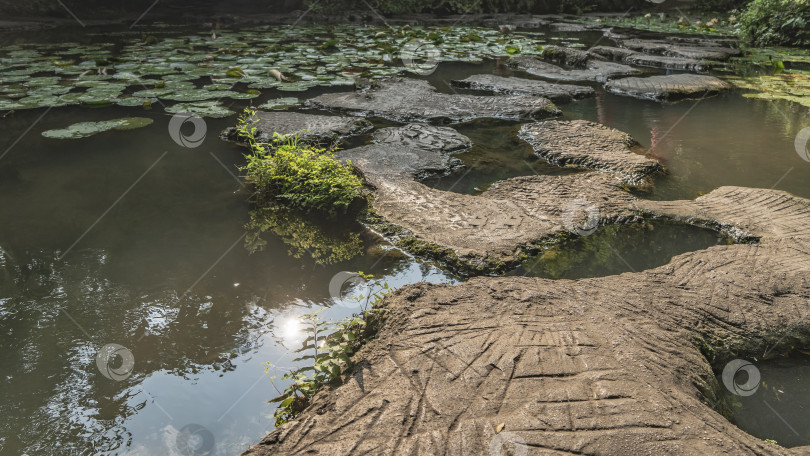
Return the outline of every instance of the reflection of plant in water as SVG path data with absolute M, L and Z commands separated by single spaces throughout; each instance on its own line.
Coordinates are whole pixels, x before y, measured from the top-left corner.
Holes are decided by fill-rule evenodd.
M 249 252 L 261 251 L 268 242 L 260 236 L 268 230 L 278 236 L 289 248 L 289 255 L 295 258 L 301 258 L 308 254 L 319 264 L 332 264 L 351 259 L 362 252 L 362 242 L 359 234 L 345 231 L 333 231 L 329 232 L 303 215 L 279 206 L 273 206 L 251 211 L 249 222 L 244 226 L 247 231 L 245 246 Z
M 730 242 L 730 240 L 705 229 L 687 226 L 681 226 L 664 223 L 655 224 L 617 225 L 603 227 L 590 236 L 578 237 L 561 245 L 544 251 L 542 255 L 527 262 L 523 267 L 536 275 L 553 278 L 577 278 L 616 273 L 626 272 L 634 268 L 640 270 L 664 265 L 673 256 L 687 251 L 705 248 L 720 242 Z
M 269 402 L 280 402 L 274 414 L 276 427 L 298 416 L 310 403 L 312 398 L 325 384 L 340 384 L 343 370 L 351 368 L 353 364 L 350 356 L 377 334 L 384 319 L 385 309 L 375 307 L 390 291 L 387 283 L 383 283 L 379 290 L 367 296 L 356 297 L 356 299 L 371 302 L 371 306 L 352 316 L 338 322 L 322 321 L 318 315 L 323 309 L 299 317 L 309 335 L 295 352 L 303 355 L 293 361 L 311 361 L 312 365 L 292 370 L 282 376 L 282 380 L 290 380 L 293 382 Z M 267 373 L 273 365 L 267 361 L 264 366 Z M 367 280 L 373 277 L 359 272 L 358 275 Z M 271 376 L 271 380 L 277 377 Z

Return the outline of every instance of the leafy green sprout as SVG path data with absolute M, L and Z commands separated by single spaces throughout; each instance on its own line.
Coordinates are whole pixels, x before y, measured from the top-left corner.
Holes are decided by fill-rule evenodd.
M 295 418 L 310 404 L 312 399 L 324 385 L 341 383 L 341 377 L 344 370 L 352 367 L 353 363 L 350 357 L 366 342 L 376 334 L 383 315 L 384 309 L 373 307 L 392 291 L 384 281 L 376 291 L 366 296 L 355 297 L 359 302 L 363 302 L 363 307 L 360 312 L 337 322 L 323 320 L 317 315 L 325 309 L 298 316 L 308 335 L 295 353 L 302 354 L 294 362 L 309 361 L 313 364 L 291 370 L 282 375 L 281 379 L 292 381 L 283 391 L 278 389 L 273 381 L 278 376 L 270 376 L 270 369 L 274 366 L 269 362 L 263 363 L 265 371 L 278 395 L 269 401 L 279 403 L 274 415 L 275 426 L 279 426 Z M 361 271 L 355 274 L 367 281 L 374 277 Z
M 344 213 L 356 202 L 363 200 L 363 181 L 355 172 L 350 162 L 342 163 L 335 158 L 333 151 L 307 144 L 296 135 L 284 135 L 274 132 L 270 143 L 257 140 L 256 109 L 247 108 L 239 118 L 236 131 L 237 136 L 245 141 L 252 152 L 246 155 L 247 164 L 239 169 L 247 173 L 246 180 L 256 188 L 255 195 L 260 202 L 267 197 L 282 203 L 288 207 L 309 212 L 315 211 L 331 214 Z

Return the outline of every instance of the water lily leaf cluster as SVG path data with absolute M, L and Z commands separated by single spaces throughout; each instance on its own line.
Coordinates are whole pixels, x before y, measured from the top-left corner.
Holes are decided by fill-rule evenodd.
M 406 62 L 479 61 L 483 59 L 524 53 L 537 54 L 543 41 L 538 33 L 504 35 L 493 29 L 463 26 L 445 27 L 376 27 L 301 25 L 296 27 L 280 26 L 265 26 L 239 31 L 222 31 L 215 35 L 205 32 L 144 38 L 108 35 L 103 39 L 114 41 L 89 44 L 67 43 L 29 43 L 7 46 L 0 54 L 0 111 L 76 105 L 98 106 L 115 105 L 132 107 L 211 102 L 203 106 L 203 115 L 222 115 L 226 108 L 216 103 L 226 99 L 245 100 L 261 96 L 264 90 L 273 89 L 284 92 L 302 92 L 314 87 L 353 86 L 356 77 L 378 78 L 406 73 Z M 415 41 L 423 52 L 403 57 L 402 50 Z
M 732 59 L 726 71 L 734 73 L 723 78 L 740 88 L 754 91 L 742 95 L 746 97 L 770 100 L 775 99 L 788 100 L 810 108 L 810 50 L 802 49 L 772 47 L 770 48 L 754 48 L 746 49 L 742 57 Z

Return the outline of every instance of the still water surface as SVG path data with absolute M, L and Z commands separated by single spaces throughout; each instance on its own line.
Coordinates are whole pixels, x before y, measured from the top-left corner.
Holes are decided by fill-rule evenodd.
M 331 278 L 340 271 L 363 271 L 394 287 L 421 281 L 454 283 L 458 278 L 397 251 L 360 226 L 347 221 L 343 227 L 303 218 L 261 235 L 267 246 L 251 254 L 244 244 L 253 234 L 244 229 L 252 211 L 235 167 L 242 163 L 242 150 L 216 137 L 236 119 L 206 119 L 209 137 L 196 149 L 181 148 L 167 135 L 168 116 L 159 109 L 136 114 L 153 118 L 155 124 L 138 130 L 106 133 L 79 140 L 59 141 L 42 138 L 40 132 L 81 121 L 133 116 L 133 109 L 115 107 L 102 109 L 54 108 L 14 145 L 15 140 L 45 111 L 22 111 L 0 120 L 0 150 L 10 150 L 0 162 L 0 389 L 0 454 L 190 454 L 177 447 L 178 431 L 194 423 L 211 431 L 215 454 L 236 454 L 271 430 L 273 405 L 265 402 L 277 394 L 261 363 L 268 361 L 275 366 L 268 375 L 280 375 L 292 365 L 293 351 L 303 338 L 294 316 L 326 307 L 323 318 L 339 319 L 359 310 L 350 299 L 332 299 L 328 289 Z M 710 99 L 668 105 L 600 93 L 597 97 L 564 106 L 565 118 L 594 120 L 631 133 L 667 166 L 670 174 L 658 178 L 650 199 L 692 198 L 721 185 L 773 187 L 810 198 L 810 164 L 798 156 L 792 142 L 800 129 L 810 124 L 807 110 L 784 103 L 745 99 L 737 92 Z M 545 262 L 534 260 L 513 273 L 557 278 L 607 275 L 662 265 L 673 255 L 726 241 L 710 232 L 657 224 L 642 228 L 602 229 L 588 242 L 574 242 Z M 465 193 L 476 193 L 494 181 L 516 175 L 569 173 L 534 159 L 528 146 L 515 138 L 518 124 L 483 121 L 456 126 L 474 141 L 473 149 L 459 156 L 468 167 L 457 174 L 429 181 L 432 186 Z M 359 256 L 332 265 L 317 264 L 305 248 L 290 247 L 290 239 L 305 238 L 309 232 L 335 242 L 359 232 Z M 134 357 L 134 373 L 120 382 L 100 376 L 94 356 L 100 347 L 114 342 L 130 349 Z M 479 64 L 444 64 L 428 78 L 440 91 L 452 91 L 446 81 L 481 72 L 511 73 L 496 61 Z M 799 383 L 785 382 L 783 398 L 805 394 Z M 254 103 L 282 94 L 269 91 Z M 784 444 L 810 443 L 806 440 L 784 439 Z M 795 412 L 807 422 L 804 405 Z M 246 102 L 239 101 L 231 108 L 238 111 Z

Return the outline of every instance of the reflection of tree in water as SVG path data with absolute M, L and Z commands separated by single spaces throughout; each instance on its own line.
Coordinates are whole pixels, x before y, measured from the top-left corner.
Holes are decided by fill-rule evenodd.
M 248 304 L 254 299 L 250 296 L 240 299 L 235 287 L 231 296 L 202 285 L 181 299 L 182 290 L 164 288 L 145 290 L 131 283 L 119 283 L 109 277 L 110 264 L 117 261 L 109 251 L 98 249 L 77 250 L 63 260 L 54 252 L 11 252 L 0 248 L 0 334 L 4 335 L 4 350 L 0 351 L 0 387 L 4 394 L 0 406 L 0 454 L 62 454 L 91 455 L 124 449 L 132 441 L 126 421 L 153 400 L 140 389 L 144 379 L 160 370 L 190 379 L 207 371 L 227 372 L 235 369 L 233 359 L 260 346 L 258 327 L 266 327 L 269 317 L 262 307 Z M 135 354 L 135 370 L 132 376 L 119 382 L 103 378 L 95 365 L 95 354 L 100 347 L 111 342 L 120 343 Z M 193 282 L 193 277 L 183 277 L 182 282 Z
M 362 253 L 362 242 L 359 233 L 350 231 L 344 226 L 331 222 L 329 228 L 298 212 L 278 206 L 273 206 L 254 210 L 250 212 L 250 221 L 244 226 L 248 232 L 245 239 L 245 245 L 248 251 L 252 252 L 261 251 L 267 245 L 267 241 L 261 238 L 262 234 L 269 231 L 279 237 L 282 242 L 288 246 L 290 255 L 295 258 L 301 258 L 308 255 L 319 264 L 333 264 L 350 259 Z

